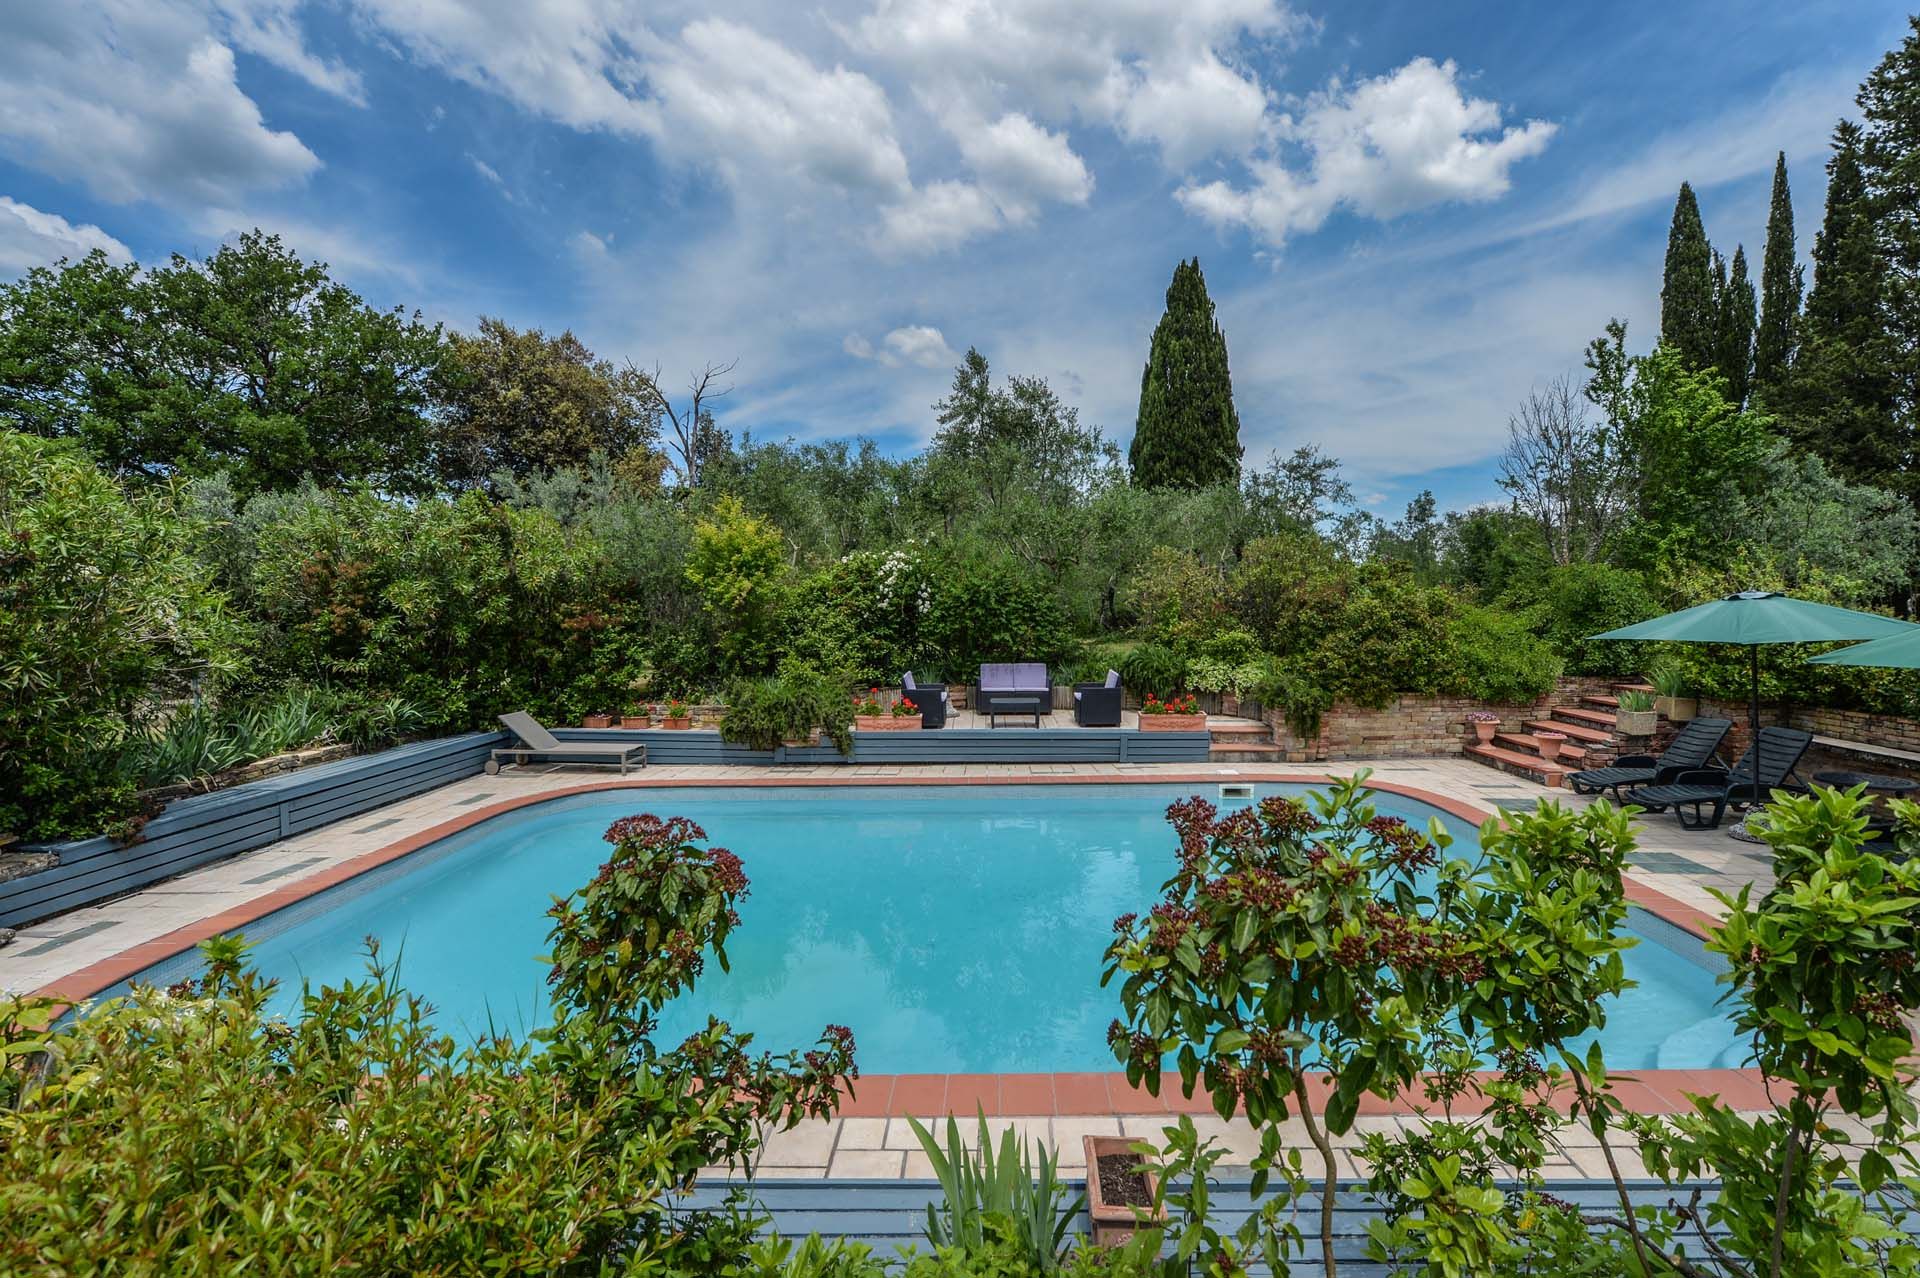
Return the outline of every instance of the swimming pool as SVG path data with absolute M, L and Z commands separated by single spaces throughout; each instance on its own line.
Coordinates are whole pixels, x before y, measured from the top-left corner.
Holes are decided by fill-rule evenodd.
M 1175 844 L 1163 810 L 1191 786 L 1078 784 L 606 790 L 540 803 L 497 816 L 249 925 L 256 965 L 282 982 L 276 1006 L 290 1011 L 303 981 L 326 985 L 365 975 L 365 937 L 378 937 L 405 985 L 434 1004 L 439 1027 L 465 1040 L 500 1031 L 520 1036 L 546 1021 L 545 946 L 550 902 L 587 881 L 610 850 L 601 838 L 613 819 L 641 811 L 690 817 L 743 858 L 753 886 L 728 947 L 730 974 L 711 964 L 694 992 L 667 1011 L 660 1038 L 671 1044 L 715 1014 L 774 1050 L 810 1045 L 828 1021 L 853 1027 L 864 1073 L 1050 1073 L 1117 1069 L 1104 1040 L 1118 997 L 1097 984 L 1114 916 L 1150 905 L 1172 867 Z M 1638 909 L 1629 922 L 1643 942 L 1626 953 L 1628 974 L 1640 984 L 1611 1008 L 1604 1041 L 1611 1068 L 1707 1068 L 1745 1064 L 1745 1051 L 1716 1005 L 1718 961 L 1688 934 Z M 1457 854 L 1476 843 L 1472 825 L 1410 798 L 1381 792 L 1375 805 L 1421 826 L 1437 815 L 1453 831 Z M 154 965 L 134 979 L 164 986 L 200 967 L 192 953 Z M 1305 791 L 1306 785 L 1258 785 L 1255 796 Z

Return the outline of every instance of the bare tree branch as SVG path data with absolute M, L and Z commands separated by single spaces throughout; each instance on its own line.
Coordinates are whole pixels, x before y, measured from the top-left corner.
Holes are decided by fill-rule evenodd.
M 661 387 L 661 370 L 657 362 L 651 373 L 635 369 L 653 406 L 667 418 L 673 435 L 668 444 L 679 457 L 677 468 L 684 485 L 690 488 L 698 486 L 709 447 L 712 423 L 707 404 L 732 392 L 733 385 L 716 386 L 716 382 L 730 375 L 739 362 L 737 358 L 722 364 L 709 363 L 690 375 L 688 386 L 689 399 L 684 409 L 677 409 Z
M 1499 484 L 1512 495 L 1519 510 L 1538 524 L 1555 564 L 1593 561 L 1603 554 L 1608 540 L 1624 525 L 1631 512 L 1637 476 L 1633 460 L 1616 426 L 1595 422 L 1588 416 L 1586 400 L 1567 377 L 1561 377 L 1528 395 L 1509 423 L 1509 442 L 1501 460 Z

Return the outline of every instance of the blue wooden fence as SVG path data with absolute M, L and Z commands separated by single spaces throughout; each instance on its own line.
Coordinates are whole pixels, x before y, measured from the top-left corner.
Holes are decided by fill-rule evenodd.
M 173 802 L 147 825 L 139 842 L 122 846 L 101 837 L 49 846 L 59 863 L 46 870 L 0 884 L 0 926 L 18 926 L 115 897 L 198 867 L 383 806 L 479 772 L 492 747 L 506 744 L 505 733 L 482 732 L 407 745 L 375 754 L 351 758 Z M 1123 729 L 956 730 L 856 733 L 854 761 L 862 764 L 1068 762 L 1203 762 L 1209 757 L 1208 733 L 1147 733 Z M 727 743 L 712 731 L 561 729 L 554 734 L 564 740 L 644 740 L 652 764 L 764 765 L 848 763 L 831 744 L 758 751 Z
M 145 827 L 141 841 L 121 846 L 103 837 L 52 845 L 59 863 L 48 869 L 0 884 L 0 926 L 16 926 L 114 897 L 197 867 L 377 808 L 476 773 L 502 734 L 485 732 L 410 744 L 375 754 L 349 758 L 171 803 Z
M 865 1180 L 768 1180 L 753 1181 L 749 1190 L 759 1209 L 769 1218 L 765 1231 L 794 1239 L 813 1233 L 863 1242 L 884 1258 L 907 1246 L 930 1251 L 924 1236 L 927 1206 L 942 1202 L 940 1186 L 935 1181 Z M 1335 1234 L 1336 1257 L 1342 1278 L 1380 1278 L 1395 1271 L 1367 1259 L 1368 1224 L 1382 1215 L 1378 1203 L 1363 1193 L 1342 1191 L 1336 1195 Z M 1547 1191 L 1592 1215 L 1618 1215 L 1619 1205 L 1612 1185 L 1604 1181 L 1549 1181 Z M 1253 1209 L 1246 1181 L 1226 1180 L 1215 1186 L 1210 1201 L 1214 1223 L 1225 1234 L 1237 1229 Z M 1322 1274 L 1319 1244 L 1319 1195 L 1310 1191 L 1298 1204 L 1295 1219 L 1308 1240 L 1306 1252 L 1295 1259 L 1291 1271 L 1297 1276 Z M 1629 1193 L 1636 1205 L 1665 1206 L 1677 1191 L 1651 1179 L 1628 1182 Z M 689 1200 L 692 1205 L 717 1206 L 723 1198 L 720 1186 L 702 1186 Z M 1085 1236 L 1088 1224 L 1084 1210 L 1075 1214 L 1070 1231 Z M 1709 1183 L 1702 1194 L 1703 1204 L 1715 1198 L 1718 1186 Z M 1067 1182 L 1070 1197 L 1084 1190 L 1084 1182 Z
M 1061 763 L 1205 763 L 1212 741 L 1208 732 L 1146 732 L 1121 728 L 965 729 L 855 732 L 853 759 L 847 760 L 828 741 L 813 747 L 781 747 L 773 751 L 756 751 L 722 741 L 716 732 L 557 728 L 554 735 L 563 740 L 643 741 L 648 747 L 648 763 L 659 765 L 712 764 L 738 765 L 805 764 Z

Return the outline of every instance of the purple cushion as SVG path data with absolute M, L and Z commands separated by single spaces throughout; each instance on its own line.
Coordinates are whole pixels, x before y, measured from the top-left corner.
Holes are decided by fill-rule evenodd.
M 1014 673 L 1015 667 L 1009 664 L 983 664 L 980 669 L 979 687 L 984 691 L 1013 691 L 1016 687 Z
M 1039 663 L 1021 663 L 1013 666 L 1015 687 L 1022 690 L 1047 690 L 1049 686 L 1046 665 Z
M 1120 682 L 1120 675 L 1117 670 L 1110 668 L 1106 675 L 1104 686 L 1109 689 L 1118 687 Z
M 910 670 L 903 675 L 903 685 L 906 690 L 917 690 L 917 685 L 913 673 Z

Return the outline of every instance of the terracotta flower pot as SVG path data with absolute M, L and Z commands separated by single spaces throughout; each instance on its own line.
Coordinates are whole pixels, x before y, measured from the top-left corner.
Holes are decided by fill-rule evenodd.
M 1553 760 L 1559 757 L 1560 751 L 1566 740 L 1565 734 L 1545 731 L 1534 733 L 1537 751 L 1544 760 Z
M 917 730 L 922 727 L 922 719 L 919 715 L 903 716 L 896 716 L 890 715 L 856 715 L 854 721 L 855 729 L 862 731 L 886 731 Z
M 1143 713 L 1138 717 L 1141 731 L 1204 731 L 1207 727 L 1207 716 L 1203 714 L 1149 714 Z
M 663 717 L 660 724 L 661 728 L 669 730 L 689 730 L 694 722 L 690 716 L 681 716 L 679 717 Z
M 630 714 L 622 716 L 618 726 L 627 730 L 645 729 L 651 727 L 651 717 L 644 714 Z
M 1130 1138 L 1088 1135 L 1083 1137 L 1086 1152 L 1088 1208 L 1094 1244 L 1105 1248 L 1125 1243 L 1142 1229 L 1165 1224 L 1166 1214 L 1153 1208 L 1158 1182 L 1152 1170 L 1141 1163 Z
M 583 727 L 590 729 L 600 729 L 613 727 L 613 716 L 605 714 L 590 714 L 583 717 Z
M 1497 721 L 1471 720 L 1471 726 L 1474 730 L 1478 740 L 1483 745 L 1491 742 L 1500 725 Z

